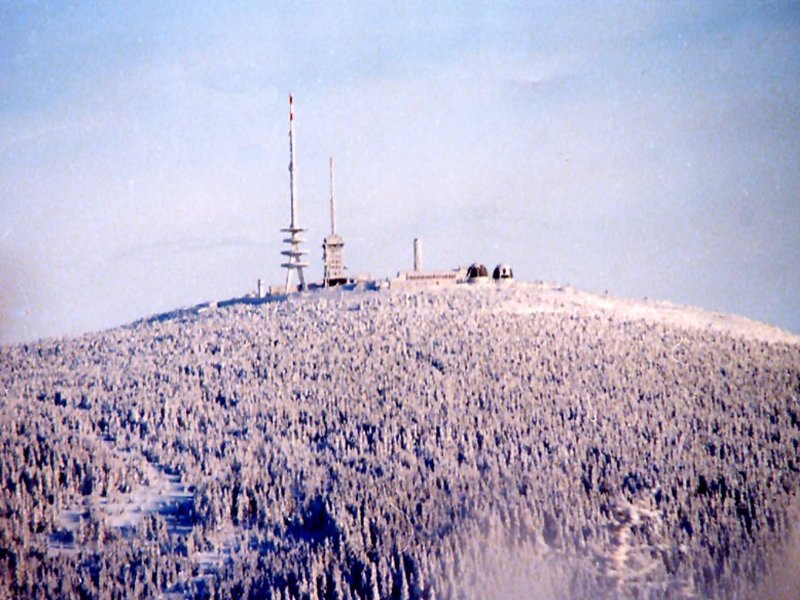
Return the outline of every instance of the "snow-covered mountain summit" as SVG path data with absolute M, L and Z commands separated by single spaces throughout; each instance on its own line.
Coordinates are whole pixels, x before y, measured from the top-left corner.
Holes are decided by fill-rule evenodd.
M 729 597 L 738 594 L 776 597 L 798 583 L 783 565 L 797 549 L 800 424 L 800 346 L 795 336 L 745 319 L 649 301 L 628 301 L 552 285 L 513 283 L 428 289 L 325 291 L 264 300 L 244 299 L 177 311 L 97 334 L 0 348 L 0 486 L 0 587 L 16 595 L 183 596 L 372 598 Z

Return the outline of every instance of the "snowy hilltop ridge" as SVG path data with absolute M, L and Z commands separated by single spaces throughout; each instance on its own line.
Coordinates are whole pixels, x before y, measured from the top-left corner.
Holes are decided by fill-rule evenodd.
M 663 301 L 630 299 L 578 290 L 570 286 L 544 282 L 528 283 L 501 281 L 488 284 L 485 288 L 453 285 L 444 287 L 419 285 L 401 289 L 393 294 L 402 297 L 417 293 L 434 293 L 445 290 L 452 293 L 473 295 L 478 310 L 509 312 L 524 315 L 540 313 L 606 317 L 626 321 L 640 320 L 655 323 L 662 323 L 681 328 L 711 330 L 737 337 L 777 343 L 800 344 L 800 337 L 777 327 L 736 315 L 710 311 Z M 138 321 L 134 324 L 188 317 L 238 305 L 255 305 L 285 301 L 290 298 L 294 301 L 321 301 L 325 306 L 332 299 L 345 300 L 345 293 L 348 299 L 360 298 L 364 294 L 379 292 L 377 287 L 370 289 L 364 286 L 346 286 L 348 287 L 320 288 L 305 294 L 280 295 L 262 298 L 246 297 L 200 304 L 194 307 L 174 310 Z M 378 293 L 388 294 L 385 289 Z M 484 293 L 475 293 L 477 288 Z
M 653 302 L 622 300 L 552 285 L 513 283 L 395 290 L 326 290 L 267 299 L 244 299 L 180 310 L 93 335 L 0 348 L 0 595 L 129 597 L 350 598 L 668 598 L 790 597 L 798 583 L 790 566 L 797 556 L 800 423 L 800 344 L 795 336 L 745 319 Z

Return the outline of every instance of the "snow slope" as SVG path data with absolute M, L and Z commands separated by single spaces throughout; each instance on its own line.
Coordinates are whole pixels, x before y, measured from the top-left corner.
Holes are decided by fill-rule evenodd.
M 0 348 L 0 589 L 11 595 L 187 596 L 372 598 L 727 597 L 789 594 L 797 583 L 786 566 L 796 546 L 800 396 L 800 347 L 796 336 L 745 319 L 655 302 L 618 299 L 553 285 L 514 283 L 430 289 L 325 291 L 279 298 L 234 300 L 176 311 L 98 334 Z

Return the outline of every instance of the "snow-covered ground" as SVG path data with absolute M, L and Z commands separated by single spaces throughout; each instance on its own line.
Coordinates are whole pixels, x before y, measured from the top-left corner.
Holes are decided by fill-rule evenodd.
M 526 291 L 514 298 L 515 294 L 509 294 L 512 298 L 498 304 L 497 309 L 519 314 L 550 313 L 577 314 L 589 316 L 600 315 L 619 320 L 643 320 L 677 327 L 704 330 L 714 330 L 729 335 L 769 342 L 800 344 L 800 337 L 777 327 L 736 315 L 709 311 L 694 307 L 679 305 L 664 301 L 628 299 L 582 291 L 571 287 L 548 283 L 528 284 L 514 283 L 517 288 Z
M 232 306 L 284 303 L 288 300 L 313 302 L 324 308 L 331 302 L 354 299 L 375 294 L 394 294 L 402 297 L 422 293 L 445 293 L 470 294 L 483 301 L 477 305 L 496 311 L 524 315 L 540 313 L 606 317 L 623 321 L 641 320 L 681 328 L 718 331 L 727 335 L 773 343 L 800 344 L 800 336 L 777 327 L 741 316 L 658 300 L 625 298 L 579 290 L 570 286 L 547 282 L 532 283 L 510 280 L 490 281 L 478 285 L 458 284 L 426 285 L 422 283 L 410 284 L 398 290 L 386 291 L 375 284 L 366 289 L 364 285 L 355 289 L 323 288 L 301 293 L 260 298 L 245 297 L 216 302 L 206 302 L 194 307 L 179 309 L 144 319 L 149 322 L 185 318 Z
M 545 283 L 508 283 L 427 288 L 333 290 L 264 299 L 237 299 L 178 310 L 97 334 L 0 349 L 0 546 L 0 560 L 11 577 L 0 584 L 20 595 L 223 595 L 339 597 L 529 597 L 534 589 L 543 597 L 725 597 L 754 592 L 766 581 L 796 582 L 783 567 L 796 526 L 800 432 L 800 347 L 795 336 L 741 318 L 656 302 L 620 299 Z
M 135 530 L 146 516 L 158 516 L 163 518 L 169 532 L 174 535 L 186 535 L 192 532 L 193 520 L 193 494 L 181 483 L 179 475 L 167 473 L 164 468 L 152 464 L 141 455 L 128 452 L 116 452 L 112 449 L 117 459 L 124 463 L 135 463 L 143 474 L 142 482 L 113 491 L 106 496 L 96 492 L 82 498 L 80 505 L 65 507 L 59 514 L 57 519 L 58 531 L 50 538 L 49 553 L 60 552 L 76 553 L 77 549 L 74 540 L 80 538 L 82 530 L 92 526 L 91 520 L 99 521 L 103 528 L 114 528 L 124 535 Z

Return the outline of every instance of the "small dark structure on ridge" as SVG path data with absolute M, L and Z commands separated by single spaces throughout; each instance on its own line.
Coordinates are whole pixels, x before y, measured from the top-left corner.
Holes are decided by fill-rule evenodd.
M 502 263 L 496 266 L 493 272 L 493 280 L 502 280 L 513 279 L 513 270 L 508 264 Z
M 484 264 L 475 262 L 470 265 L 467 270 L 467 280 L 469 281 L 484 280 L 488 279 L 489 275 L 487 267 Z

